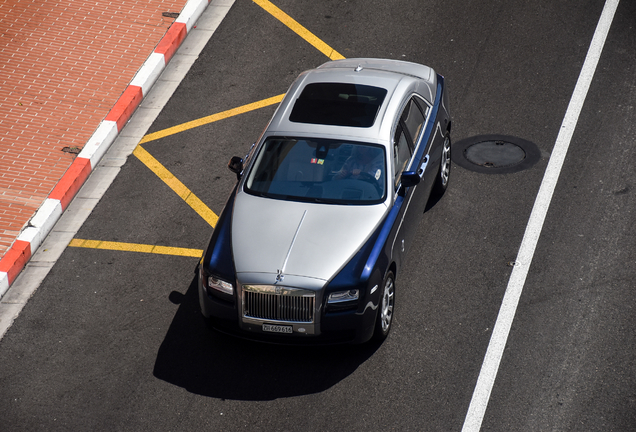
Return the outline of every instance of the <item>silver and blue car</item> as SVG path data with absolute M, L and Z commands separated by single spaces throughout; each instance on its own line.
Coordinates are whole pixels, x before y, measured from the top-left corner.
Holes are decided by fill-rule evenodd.
M 382 340 L 389 334 L 395 309 L 396 279 L 429 199 L 441 197 L 448 184 L 451 165 L 451 121 L 444 78 L 429 67 L 402 61 L 373 59 L 336 60 L 301 74 L 290 88 L 261 137 L 244 158 L 233 157 L 228 166 L 239 178 L 222 212 L 199 267 L 199 293 L 202 315 L 217 329 L 250 338 L 283 343 L 312 343 L 365 342 L 371 339 Z

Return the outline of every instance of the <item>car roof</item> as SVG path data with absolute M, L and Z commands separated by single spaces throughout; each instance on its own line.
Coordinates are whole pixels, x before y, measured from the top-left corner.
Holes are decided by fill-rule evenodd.
M 433 104 L 437 87 L 437 74 L 430 67 L 414 63 L 394 60 L 372 59 L 349 59 L 328 62 L 315 69 L 303 72 L 292 85 L 281 103 L 267 129 L 266 135 L 303 136 L 345 138 L 386 144 L 390 142 L 393 128 L 397 117 L 408 97 L 415 93 L 423 97 L 429 104 Z M 378 111 L 373 125 L 368 127 L 339 126 L 293 122 L 289 120 L 295 103 L 307 85 L 316 83 L 347 83 L 384 88 L 388 92 Z

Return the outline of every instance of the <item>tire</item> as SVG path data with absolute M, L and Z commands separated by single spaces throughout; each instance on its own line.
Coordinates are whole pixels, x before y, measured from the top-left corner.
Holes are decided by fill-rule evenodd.
M 393 319 L 393 314 L 395 303 L 395 278 L 393 272 L 389 271 L 384 281 L 376 318 L 375 329 L 373 337 L 376 341 L 381 341 L 385 340 L 391 330 Z
M 440 198 L 447 189 L 451 170 L 451 138 L 449 133 L 447 133 L 444 140 L 440 164 L 437 177 L 436 178 L 432 193 L 435 197 Z

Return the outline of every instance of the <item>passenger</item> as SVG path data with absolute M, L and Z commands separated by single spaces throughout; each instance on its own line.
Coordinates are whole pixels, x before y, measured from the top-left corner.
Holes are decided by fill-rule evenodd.
M 355 179 L 370 177 L 379 180 L 382 174 L 383 168 L 383 159 L 381 149 L 360 145 L 355 145 L 351 155 L 345 162 L 340 170 L 334 176 L 334 180 L 350 178 Z

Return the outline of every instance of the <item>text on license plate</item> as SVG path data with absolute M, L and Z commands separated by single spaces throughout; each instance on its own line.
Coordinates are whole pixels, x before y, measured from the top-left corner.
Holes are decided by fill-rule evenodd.
M 267 332 L 282 333 L 290 333 L 290 335 L 293 331 L 292 326 L 274 325 L 267 324 L 263 324 L 262 326 L 262 330 Z

